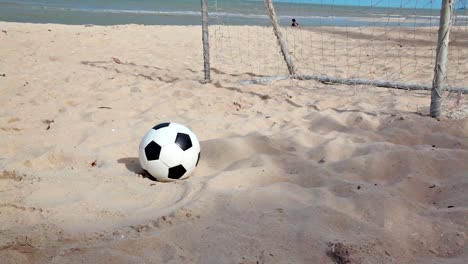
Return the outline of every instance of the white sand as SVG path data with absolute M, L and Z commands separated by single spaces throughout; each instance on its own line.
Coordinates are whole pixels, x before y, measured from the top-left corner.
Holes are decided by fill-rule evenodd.
M 215 83 L 202 85 L 201 29 L 197 27 L 142 26 L 96 27 L 0 23 L 0 52 L 0 106 L 0 243 L 0 263 L 334 263 L 333 257 L 342 256 L 341 263 L 466 263 L 468 231 L 468 119 L 453 120 L 443 117 L 440 122 L 426 116 L 430 99 L 429 92 L 411 92 L 379 88 L 326 85 L 312 81 L 279 81 L 269 85 L 239 86 L 236 80 L 253 78 L 249 75 L 233 76 L 219 72 L 214 74 Z M 188 180 L 171 183 L 153 182 L 142 177 L 137 157 L 139 140 L 147 130 L 156 124 L 165 121 L 179 122 L 191 127 L 201 141 L 202 155 L 199 166 Z M 445 103 L 451 107 L 456 99 L 452 95 Z M 116 64 L 111 57 L 119 58 L 123 63 Z M 467 105 L 466 96 L 461 98 L 461 105 Z

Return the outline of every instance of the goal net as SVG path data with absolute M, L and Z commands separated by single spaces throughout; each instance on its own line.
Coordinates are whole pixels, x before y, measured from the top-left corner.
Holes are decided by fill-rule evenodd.
M 434 66 L 436 54 L 441 4 L 441 0 L 275 0 L 274 4 L 280 28 L 290 55 L 299 74 L 351 79 L 377 80 L 430 86 L 434 75 Z M 211 65 L 213 74 L 236 76 L 259 76 L 288 75 L 288 69 L 281 54 L 264 0 L 209 0 L 209 17 Z M 468 16 L 465 1 L 458 0 L 455 4 L 455 15 L 452 19 L 452 27 L 450 35 L 449 60 L 447 66 L 447 78 L 449 86 L 460 87 L 468 87 Z M 299 25 L 293 26 L 293 18 Z

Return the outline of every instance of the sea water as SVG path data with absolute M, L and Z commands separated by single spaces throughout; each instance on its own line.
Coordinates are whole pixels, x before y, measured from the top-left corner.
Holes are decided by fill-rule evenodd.
M 0 21 L 43 23 L 80 24 L 112 25 L 121 24 L 178 25 L 201 25 L 201 0 L 0 0 Z M 433 26 L 438 24 L 441 0 L 273 0 L 280 23 L 287 26 L 293 17 L 303 26 Z M 209 0 L 209 10 L 210 24 L 247 25 L 270 25 L 268 14 L 264 6 L 264 0 Z M 466 9 L 459 8 L 458 19 L 464 25 L 468 24 L 466 13 Z

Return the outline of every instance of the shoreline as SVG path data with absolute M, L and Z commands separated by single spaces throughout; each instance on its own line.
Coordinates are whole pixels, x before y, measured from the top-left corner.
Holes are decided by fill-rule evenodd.
M 81 25 L 85 24 L 106 25 L 140 24 L 145 25 L 201 25 L 201 15 L 199 10 L 191 6 L 184 6 L 185 9 L 178 9 L 174 6 L 168 5 L 166 9 L 151 9 L 149 5 L 145 8 L 137 6 L 106 8 L 99 6 L 82 6 L 76 3 L 71 3 L 70 5 L 56 6 L 0 3 L 0 20 L 7 22 L 32 23 L 51 23 L 71 25 Z M 439 23 L 439 9 L 405 7 L 401 8 L 389 7 L 375 7 L 339 6 L 295 3 L 291 5 L 279 2 L 276 6 L 277 14 L 281 24 L 285 26 L 289 25 L 292 18 L 298 19 L 301 26 L 312 27 L 324 26 L 347 27 L 362 27 L 383 26 L 396 27 L 400 26 L 409 27 L 427 27 Z M 223 3 L 209 11 L 210 25 L 257 25 L 261 26 L 271 24 L 263 5 L 252 3 L 244 6 L 230 3 Z M 467 14 L 464 10 L 459 16 L 459 26 L 468 25 Z
M 280 26 L 285 27 L 290 27 L 290 19 L 294 18 L 299 21 L 302 28 L 316 28 L 325 27 L 348 28 L 358 27 L 363 28 L 381 27 L 396 28 L 400 27 L 405 28 L 429 28 L 438 27 L 439 22 L 438 17 L 430 18 L 383 17 L 374 17 L 370 16 L 366 17 L 308 17 L 288 16 L 280 19 Z M 66 22 L 54 19 L 41 19 L 37 20 L 33 19 L 7 19 L 3 18 L 0 22 L 19 23 L 44 24 L 77 25 L 114 26 L 120 25 L 167 26 L 201 26 L 201 19 L 193 17 L 181 22 L 179 17 L 162 16 L 156 20 L 151 14 L 146 17 L 137 18 L 133 17 L 124 17 L 120 19 L 114 19 L 116 23 L 105 23 L 100 20 L 108 18 L 93 18 L 85 17 L 76 21 L 70 21 Z M 209 26 L 252 26 L 267 27 L 271 26 L 271 22 L 268 18 L 247 21 L 234 17 L 227 19 L 223 19 L 211 18 L 212 22 Z M 460 20 L 455 26 L 461 27 L 468 26 L 468 19 L 466 20 Z M 171 23 L 166 22 L 171 21 Z

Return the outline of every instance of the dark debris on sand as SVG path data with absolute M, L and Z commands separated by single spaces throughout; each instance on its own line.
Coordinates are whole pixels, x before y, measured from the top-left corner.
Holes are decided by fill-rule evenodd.
M 48 130 L 52 127 L 50 125 L 55 122 L 53 121 L 55 120 L 51 120 L 47 119 L 46 120 L 42 120 L 42 124 L 43 123 L 47 125 L 46 130 Z
M 333 243 L 335 242 L 331 242 L 327 245 L 329 246 L 327 253 L 328 256 L 333 259 L 335 263 L 340 264 L 351 264 L 355 263 L 352 260 L 350 252 L 350 248 L 343 244 L 343 243 L 339 242 Z

